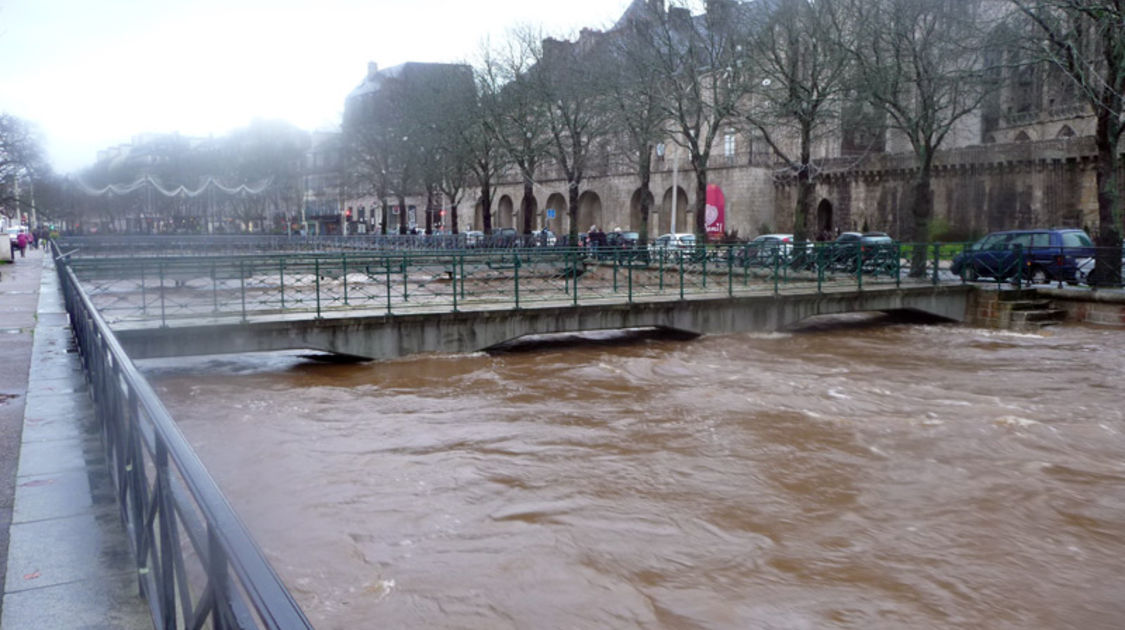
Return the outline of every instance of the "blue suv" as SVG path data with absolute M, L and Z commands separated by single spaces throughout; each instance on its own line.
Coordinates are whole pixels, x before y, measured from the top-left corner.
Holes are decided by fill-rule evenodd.
M 1014 230 L 991 233 L 975 243 L 952 260 L 951 272 L 969 281 L 974 281 L 981 277 L 989 277 L 1000 281 L 1019 276 L 1022 280 L 1035 284 L 1056 280 L 1075 282 L 1079 259 L 1094 256 L 1094 246 L 1088 235 L 1080 229 L 1035 229 L 1031 230 Z M 1019 265 L 1022 257 L 1022 270 Z

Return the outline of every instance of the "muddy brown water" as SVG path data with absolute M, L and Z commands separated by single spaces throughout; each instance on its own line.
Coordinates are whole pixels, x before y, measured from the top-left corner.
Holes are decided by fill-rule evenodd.
M 143 366 L 207 465 L 317 628 L 1122 628 L 1125 615 L 1125 331 L 1061 326 L 1039 335 L 850 319 L 828 322 L 800 333 L 708 337 L 689 342 L 650 339 L 576 346 L 566 343 L 499 355 L 433 356 L 357 365 L 328 365 L 287 354 L 143 362 Z

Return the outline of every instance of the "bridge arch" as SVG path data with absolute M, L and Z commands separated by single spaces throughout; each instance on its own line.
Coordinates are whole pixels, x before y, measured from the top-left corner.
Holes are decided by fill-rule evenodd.
M 684 188 L 677 186 L 675 190 L 676 208 L 675 231 L 680 232 L 692 232 L 694 227 L 688 223 L 687 216 L 689 198 Z M 673 231 L 672 220 L 673 190 L 670 186 L 664 193 L 659 210 L 658 235 Z
M 588 230 L 591 225 L 598 225 L 604 232 L 608 228 L 604 225 L 602 203 L 599 195 L 591 190 L 587 190 L 580 195 L 578 202 L 578 228 L 579 232 Z

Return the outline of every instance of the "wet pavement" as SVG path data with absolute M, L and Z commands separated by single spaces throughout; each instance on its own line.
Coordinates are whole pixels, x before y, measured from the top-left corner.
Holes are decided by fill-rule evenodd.
M 0 370 L 0 551 L 0 577 L 3 587 L 0 627 L 9 630 L 40 628 L 152 628 L 147 606 L 139 596 L 135 568 L 106 468 L 103 448 L 78 354 L 74 348 L 53 265 L 43 251 L 33 251 L 0 269 L 0 338 L 4 343 L 6 360 Z

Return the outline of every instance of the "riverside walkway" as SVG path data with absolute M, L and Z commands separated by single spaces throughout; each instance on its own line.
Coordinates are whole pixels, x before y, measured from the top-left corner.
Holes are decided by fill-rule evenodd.
M 3 582 L 0 627 L 9 630 L 92 628 L 117 629 L 152 628 L 148 607 L 138 593 L 137 574 L 105 464 L 105 455 L 91 400 L 64 309 L 53 262 L 42 250 L 33 250 L 13 264 L 0 267 L 0 338 L 4 343 L 5 360 L 0 368 L 0 578 Z

